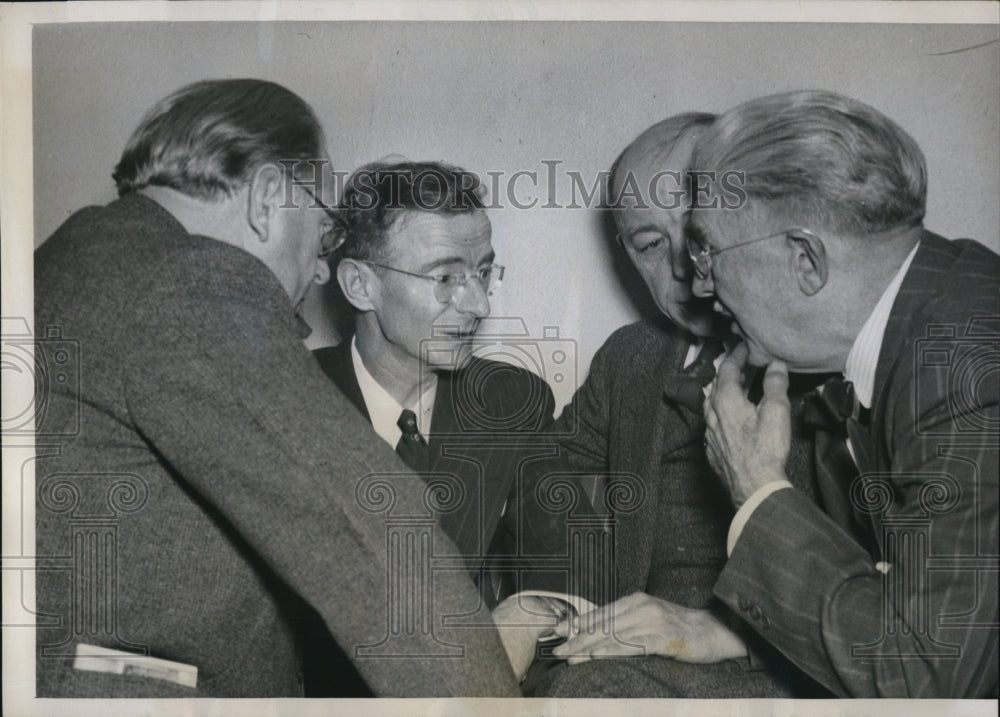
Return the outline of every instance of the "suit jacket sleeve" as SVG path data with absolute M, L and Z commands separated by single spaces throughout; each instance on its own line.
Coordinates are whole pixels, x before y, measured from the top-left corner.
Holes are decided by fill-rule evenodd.
M 526 462 L 520 472 L 515 499 L 511 501 L 505 520 L 505 528 L 516 535 L 520 553 L 530 565 L 535 558 L 568 556 L 567 519 L 571 516 L 594 515 L 595 511 L 589 499 L 588 490 L 608 469 L 609 383 L 611 379 L 609 341 L 595 354 L 588 377 L 547 433 L 553 435 L 552 454 Z M 546 589 L 563 593 L 570 588 L 569 578 L 565 571 L 528 570 L 521 573 L 521 588 Z M 582 585 L 583 598 L 596 599 L 596 585 Z
M 864 697 L 984 697 L 997 695 L 997 619 L 998 466 L 996 437 L 974 426 L 998 425 L 998 372 L 985 373 L 975 397 L 961 402 L 937 373 L 915 369 L 913 344 L 906 342 L 890 382 L 883 424 L 873 437 L 887 458 L 882 470 L 866 473 L 864 490 L 854 500 L 881 515 L 883 573 L 875 568 L 875 559 L 796 489 L 774 492 L 752 515 L 715 587 L 716 594 L 745 617 L 756 630 L 806 672 L 838 695 Z
M 213 241 L 204 256 L 168 259 L 135 310 L 137 325 L 122 326 L 129 350 L 123 358 L 128 412 L 138 431 L 201 500 L 210 506 L 268 567 L 317 610 L 340 645 L 354 657 L 354 647 L 381 642 L 387 631 L 385 599 L 387 578 L 386 515 L 364 511 L 358 485 L 364 475 L 383 474 L 395 493 L 395 512 L 421 515 L 423 484 L 380 442 L 357 412 L 323 374 L 290 326 L 290 305 L 277 283 L 261 265 L 238 267 L 255 278 L 242 287 L 220 279 Z M 433 575 L 434 636 L 440 641 L 462 646 L 463 657 L 434 660 L 420 658 L 354 658 L 358 668 L 376 695 L 408 696 L 449 695 L 508 696 L 520 694 L 495 629 L 442 627 L 441 615 L 476 612 L 480 600 L 467 576 L 455 570 Z M 367 497 L 376 502 L 387 494 L 376 491 Z

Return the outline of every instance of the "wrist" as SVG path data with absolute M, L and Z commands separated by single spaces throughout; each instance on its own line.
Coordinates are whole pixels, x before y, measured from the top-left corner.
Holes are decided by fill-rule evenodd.
M 713 615 L 709 614 L 709 618 L 713 624 L 711 633 L 713 638 L 713 653 L 714 661 L 718 661 L 730 659 L 748 659 L 748 650 L 745 642 L 737 632 Z
M 733 498 L 734 506 L 737 510 L 756 493 L 766 486 L 776 483 L 787 483 L 788 480 L 783 467 L 764 467 L 753 470 L 746 481 L 739 484 L 741 489 L 738 495 L 734 494 Z

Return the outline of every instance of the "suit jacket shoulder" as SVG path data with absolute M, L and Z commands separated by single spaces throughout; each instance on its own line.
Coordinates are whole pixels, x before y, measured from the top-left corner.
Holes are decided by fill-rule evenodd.
M 550 387 L 541 377 L 531 371 L 510 363 L 472 357 L 455 372 L 444 372 L 435 403 L 435 419 L 439 414 L 439 400 L 448 405 L 440 406 L 440 414 L 450 416 L 455 422 L 449 429 L 459 433 L 484 434 L 534 434 L 544 432 L 551 421 L 554 410 L 554 398 Z
M 366 419 L 370 421 L 370 416 L 359 385 L 353 363 L 351 348 L 351 338 L 347 337 L 337 345 L 318 349 L 313 352 L 322 370 L 351 402 Z
M 214 239 L 189 235 L 171 215 L 146 197 L 131 195 L 103 209 L 89 209 L 69 220 L 36 253 L 36 326 L 59 326 L 64 349 L 72 345 L 80 380 L 52 383 L 47 399 L 57 451 L 38 458 L 37 469 L 36 554 L 73 556 L 75 518 L 60 496 L 74 494 L 83 514 L 114 515 L 114 585 L 100 588 L 117 599 L 106 623 L 86 633 L 100 646 L 133 650 L 198 667 L 198 689 L 177 686 L 187 696 L 285 696 L 302 694 L 297 672 L 301 665 L 286 597 L 289 592 L 315 609 L 338 642 L 348 648 L 378 644 L 388 630 L 388 615 L 373 595 L 387 595 L 386 505 L 363 489 L 371 475 L 392 475 L 392 505 L 408 515 L 423 511 L 425 486 L 391 452 L 367 439 L 370 430 L 320 370 L 302 343 L 302 327 L 282 286 L 265 265 L 247 252 Z M 76 564 L 84 570 L 40 571 L 37 589 L 38 609 L 61 618 L 38 628 L 37 693 L 48 696 L 147 696 L 161 694 L 154 679 L 132 675 L 99 676 L 73 669 L 73 648 L 87 629 L 76 616 L 105 607 L 83 602 L 74 580 L 96 585 L 104 573 L 79 554 Z M 516 686 L 497 635 L 480 627 L 470 631 L 437 624 L 433 629 L 443 642 L 462 645 L 467 658 L 444 666 L 441 661 L 374 657 L 358 661 L 358 669 L 376 694 L 516 694 Z M 479 601 L 467 575 L 435 575 L 435 608 L 445 614 L 467 614 Z

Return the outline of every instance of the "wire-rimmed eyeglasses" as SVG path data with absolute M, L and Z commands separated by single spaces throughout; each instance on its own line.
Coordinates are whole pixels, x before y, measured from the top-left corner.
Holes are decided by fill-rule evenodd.
M 480 285 L 487 296 L 492 296 L 500 287 L 505 271 L 504 266 L 493 263 L 480 267 L 471 273 L 463 271 L 453 271 L 428 274 L 412 272 L 376 262 L 367 260 L 361 260 L 366 264 L 408 276 L 419 278 L 433 282 L 433 289 L 436 300 L 443 304 L 447 304 L 454 300 L 457 293 L 465 288 L 469 280 L 476 280 Z
M 314 203 L 313 208 L 322 208 L 333 222 L 333 226 L 326 230 L 321 237 L 320 250 L 318 254 L 318 258 L 324 260 L 328 259 L 333 253 L 343 242 L 344 238 L 342 233 L 339 229 L 339 221 L 336 208 L 328 205 L 321 200 L 306 184 L 297 183 L 293 186 L 301 187 L 313 199 Z
M 685 232 L 685 246 L 694 266 L 697 278 L 704 280 L 711 276 L 712 264 L 712 257 L 727 251 L 784 235 L 793 231 L 809 231 L 798 227 L 794 227 L 722 248 L 713 247 L 704 237 L 696 227 L 688 226 Z

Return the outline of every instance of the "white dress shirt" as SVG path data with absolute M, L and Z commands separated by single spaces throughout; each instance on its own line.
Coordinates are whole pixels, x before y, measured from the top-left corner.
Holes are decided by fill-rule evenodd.
M 375 379 L 366 368 L 356 346 L 356 338 L 352 338 L 351 353 L 354 370 L 373 428 L 378 435 L 395 450 L 403 433 L 398 426 L 399 417 L 404 409 Z M 436 377 L 432 377 L 428 386 L 413 405 L 407 407 L 415 413 L 420 434 L 428 441 L 438 381 Z

